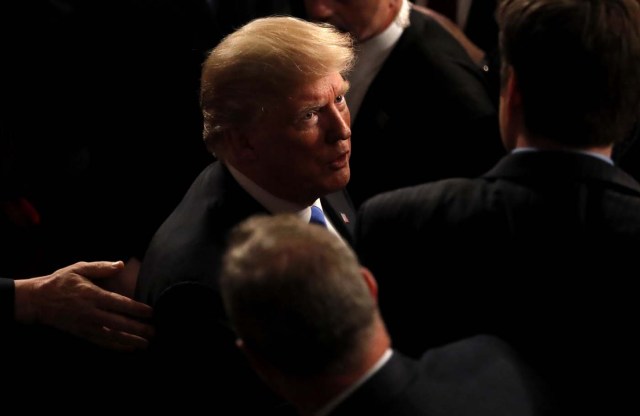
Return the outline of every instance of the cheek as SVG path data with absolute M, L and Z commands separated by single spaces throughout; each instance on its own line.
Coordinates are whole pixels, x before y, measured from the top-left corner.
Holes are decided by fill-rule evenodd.
M 272 149 L 273 153 L 273 157 L 278 159 L 283 165 L 295 167 L 297 171 L 314 169 L 318 162 L 318 155 L 320 155 L 322 150 L 315 140 L 310 140 L 302 135 L 287 141 L 276 148 Z

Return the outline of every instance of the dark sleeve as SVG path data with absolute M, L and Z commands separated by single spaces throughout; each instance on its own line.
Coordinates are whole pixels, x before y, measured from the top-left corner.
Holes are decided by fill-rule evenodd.
M 499 52 L 498 50 L 485 52 L 485 56 L 484 61 L 481 66 L 488 93 L 494 106 L 498 109 L 501 85 L 500 84 L 501 60 Z
M 15 285 L 13 279 L 0 278 L 0 327 L 4 326 L 5 324 L 14 322 L 14 318 L 15 314 L 14 310 L 15 302 Z

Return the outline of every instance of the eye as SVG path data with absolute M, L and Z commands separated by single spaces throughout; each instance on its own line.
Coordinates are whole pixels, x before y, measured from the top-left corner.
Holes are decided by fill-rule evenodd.
M 307 127 L 313 125 L 317 122 L 318 118 L 318 109 L 310 109 L 304 112 L 301 112 L 295 122 L 300 126 L 304 126 Z
M 339 95 L 335 97 L 335 102 L 339 104 L 344 102 L 345 100 L 345 99 L 344 95 Z

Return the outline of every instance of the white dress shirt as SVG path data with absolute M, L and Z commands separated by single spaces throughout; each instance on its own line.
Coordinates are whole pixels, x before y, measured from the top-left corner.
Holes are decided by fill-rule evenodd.
M 294 213 L 304 220 L 305 222 L 309 222 L 311 215 L 311 210 L 310 206 L 302 207 L 298 204 L 290 202 L 275 196 L 262 188 L 231 165 L 226 164 L 231 174 L 241 187 L 272 214 L 281 213 Z M 330 218 L 325 215 L 327 228 L 335 234 L 341 237 L 331 222 Z M 323 210 L 320 199 L 318 199 L 312 204 Z
M 320 410 L 313 415 L 316 416 L 326 416 L 338 406 L 342 402 L 369 379 L 383 367 L 388 362 L 392 355 L 392 350 L 388 348 L 378 361 L 356 382 L 331 401 Z

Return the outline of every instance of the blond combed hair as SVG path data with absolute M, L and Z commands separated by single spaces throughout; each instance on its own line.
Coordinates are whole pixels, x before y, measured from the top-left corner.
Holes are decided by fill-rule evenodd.
M 286 98 L 295 88 L 337 72 L 344 76 L 350 71 L 354 63 L 353 41 L 350 35 L 340 32 L 332 26 L 324 23 L 313 23 L 293 17 L 273 16 L 253 20 L 225 38 L 213 49 L 204 63 L 201 80 L 201 103 L 204 120 L 204 139 L 209 149 L 220 154 L 218 135 L 226 129 L 242 129 L 253 124 L 264 113 L 277 106 L 278 101 Z

